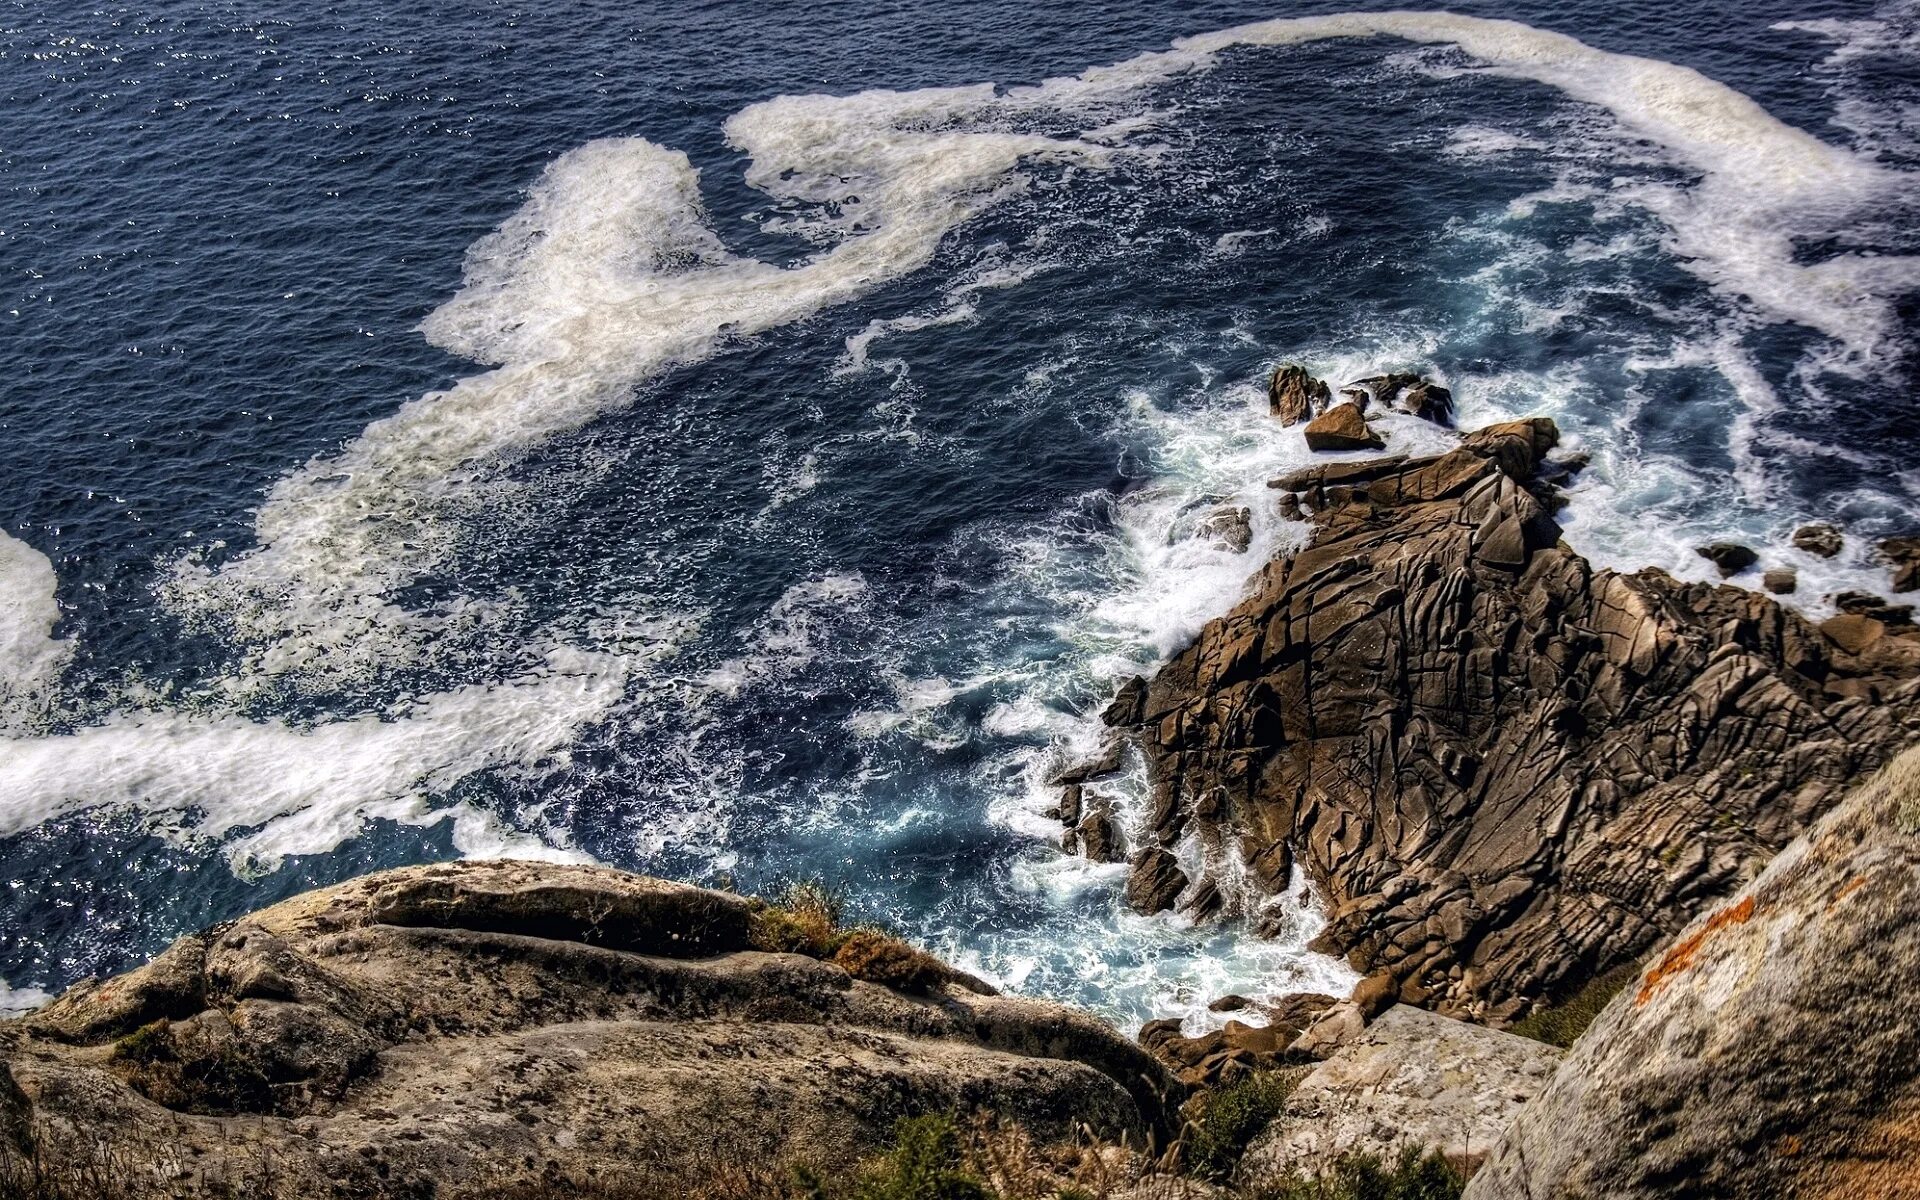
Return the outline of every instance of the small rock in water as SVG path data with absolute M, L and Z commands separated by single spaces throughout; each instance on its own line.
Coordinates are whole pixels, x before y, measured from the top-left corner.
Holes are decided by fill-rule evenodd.
M 1758 560 L 1758 554 L 1748 546 L 1732 542 L 1719 542 L 1697 548 L 1696 553 L 1712 562 L 1723 577 L 1729 577 L 1754 565 Z
M 1796 548 L 1823 558 L 1833 558 L 1843 548 L 1844 540 L 1840 530 L 1831 524 L 1813 523 L 1801 527 L 1794 532 L 1791 539 Z
M 1341 404 L 1332 408 L 1309 423 L 1304 431 L 1308 447 L 1315 452 L 1328 452 L 1383 449 L 1385 443 L 1366 422 L 1359 408 L 1352 404 Z
M 1219 1013 L 1240 1011 L 1252 1006 L 1252 1001 L 1248 998 L 1238 994 L 1230 994 L 1218 998 L 1209 1003 L 1208 1010 Z
M 1199 525 L 1199 535 L 1223 544 L 1234 553 L 1246 553 L 1251 541 L 1251 511 L 1248 507 L 1226 506 L 1215 510 Z
M 1767 591 L 1776 594 L 1793 594 L 1797 588 L 1797 572 L 1789 567 L 1768 569 L 1762 576 L 1763 585 Z
M 1327 405 L 1330 395 L 1327 385 L 1296 364 L 1285 364 L 1275 370 L 1269 384 L 1270 413 L 1281 421 L 1282 425 L 1290 426 L 1310 419 Z
M 1451 391 L 1443 386 L 1423 380 L 1402 393 L 1396 406 L 1402 411 L 1436 424 L 1450 425 L 1453 411 L 1453 399 Z
M 1391 373 L 1357 380 L 1342 391 L 1364 412 L 1370 402 L 1384 409 L 1405 413 L 1441 425 L 1450 424 L 1453 410 L 1453 398 L 1450 390 L 1421 376 L 1409 373 Z

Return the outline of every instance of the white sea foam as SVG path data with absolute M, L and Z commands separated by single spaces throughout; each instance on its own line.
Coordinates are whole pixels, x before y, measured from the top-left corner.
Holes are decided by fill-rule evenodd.
M 372 714 L 301 728 L 288 722 L 180 714 L 125 714 L 70 735 L 12 740 L 0 756 L 0 836 L 14 835 L 54 818 L 105 803 L 130 805 L 197 837 L 220 838 L 245 830 L 229 847 L 237 864 L 271 869 L 282 855 L 331 851 L 373 817 L 415 824 L 455 818 L 456 838 L 472 849 L 535 850 L 535 841 L 506 842 L 479 814 L 434 805 L 460 779 L 485 769 L 532 772 L 558 766 L 580 727 L 606 716 L 623 694 L 625 666 L 619 658 L 556 650 L 540 672 L 495 685 L 474 685 L 432 696 L 392 714 Z
M 45 719 L 55 686 L 72 654 L 72 643 L 52 636 L 61 615 L 55 596 L 57 580 L 51 561 L 25 543 L 0 532 L 0 732 L 28 728 Z
M 16 1017 L 32 1011 L 51 1001 L 53 995 L 41 989 L 32 987 L 14 987 L 0 980 L 0 1019 Z

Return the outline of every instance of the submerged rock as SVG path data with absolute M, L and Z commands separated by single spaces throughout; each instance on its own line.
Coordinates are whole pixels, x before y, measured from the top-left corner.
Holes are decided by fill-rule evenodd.
M 1831 524 L 1815 523 L 1802 526 L 1793 533 L 1791 540 L 1796 548 L 1823 558 L 1833 558 L 1843 549 L 1844 541 L 1841 531 Z
M 1199 524 L 1197 532 L 1200 537 L 1206 538 L 1235 553 L 1245 553 L 1249 547 L 1252 535 L 1251 518 L 1251 509 L 1243 506 L 1224 506 L 1213 511 Z
M 1269 388 L 1270 413 L 1286 427 L 1309 420 L 1325 408 L 1330 398 L 1329 389 L 1325 383 L 1309 374 L 1304 367 L 1294 364 L 1285 364 L 1276 369 L 1270 379 Z
M 1701 1196 L 1913 1199 L 1920 1193 L 1920 1026 L 1909 1017 L 1920 986 L 1920 750 L 1912 750 L 1858 790 L 1782 853 L 1754 881 L 1699 915 L 1608 1006 L 1579 1040 L 1544 1091 L 1526 1108 L 1467 1191 L 1468 1200 L 1505 1200 L 1574 1195 L 1601 1200 L 1682 1200 Z
M 1333 452 L 1384 448 L 1384 443 L 1366 422 L 1358 406 L 1350 402 L 1334 406 L 1306 425 L 1305 436 L 1308 447 L 1315 452 Z
M 1751 548 L 1738 543 L 1728 542 L 1719 542 L 1697 548 L 1695 553 L 1713 563 L 1723 577 L 1729 577 L 1754 565 L 1758 560 L 1758 554 Z
M 1084 1123 L 1110 1137 L 1165 1136 L 1182 1089 L 1151 1056 L 1091 1016 L 1051 1004 L 992 996 L 914 950 L 869 933 L 862 960 L 879 974 L 911 957 L 917 991 L 906 994 L 848 974 L 868 968 L 754 949 L 755 910 L 744 898 L 596 868 L 503 862 L 466 862 L 392 871 L 303 895 L 176 944 L 147 967 L 99 985 L 81 986 L 27 1018 L 0 1023 L 0 1076 L 14 1083 L 9 1119 L 41 1155 L 108 1154 L 138 1173 L 166 1168 L 178 1194 L 210 1192 L 246 1148 L 269 1157 L 280 1195 L 441 1195 L 518 1189 L 554 1179 L 622 1181 L 641 1163 L 667 1171 L 632 1194 L 675 1193 L 703 1152 L 722 1151 L 724 1161 L 776 1162 L 790 1152 L 832 1166 L 885 1146 L 899 1116 L 985 1109 L 1046 1139 L 1076 1135 Z
M 1307 499 L 1316 525 L 1308 547 L 1261 569 L 1237 608 L 1212 622 L 1152 679 L 1134 733 L 1147 757 L 1159 842 L 1197 834 L 1213 862 L 1236 854 L 1256 883 L 1279 894 L 1296 859 L 1328 897 L 1332 917 L 1316 945 L 1400 981 L 1402 998 L 1499 1022 L 1635 959 L 1736 886 L 1842 794 L 1848 781 L 1883 762 L 1919 732 L 1920 630 L 1831 637 L 1762 594 L 1678 581 L 1656 569 L 1630 574 L 1594 569 L 1561 542 L 1538 467 L 1558 438 L 1552 422 L 1535 419 L 1477 430 L 1444 456 L 1331 463 L 1277 482 Z

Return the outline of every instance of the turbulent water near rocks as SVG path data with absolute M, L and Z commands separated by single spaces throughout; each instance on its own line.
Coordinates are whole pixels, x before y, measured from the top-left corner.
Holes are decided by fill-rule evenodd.
M 372 867 L 475 853 L 567 857 L 758 889 L 817 875 L 844 885 L 852 905 L 1014 989 L 1084 1002 L 1120 1021 L 1191 1010 L 1214 994 L 1343 986 L 1345 967 L 1303 952 L 1317 920 L 1309 894 L 1280 902 L 1281 938 L 1124 912 L 1120 869 L 1059 853 L 1046 774 L 1092 744 L 1114 682 L 1149 667 L 1231 603 L 1250 569 L 1304 534 L 1267 507 L 1264 480 L 1304 461 L 1304 446 L 1265 417 L 1264 372 L 1286 358 L 1339 381 L 1385 369 L 1429 370 L 1455 388 L 1462 424 L 1544 413 L 1593 457 L 1566 517 L 1572 544 L 1601 563 L 1707 576 L 1692 546 L 1734 536 L 1801 570 L 1803 608 L 1841 587 L 1885 590 L 1866 538 L 1918 525 L 1911 417 L 1920 244 L 1920 33 L 1912 4 L 1468 5 L 1464 15 L 1119 3 L 1099 18 L 984 0 L 820 14 L 805 6 L 481 5 L 429 18 L 356 0 L 325 6 L 150 5 L 86 12 L 21 3 L 0 11 L 1 179 L 0 636 L 0 965 L 12 1004 L 149 955 L 176 933 Z M 1850 550 L 1828 563 L 1784 546 L 1794 525 L 1818 517 L 1849 528 Z M 1254 542 L 1244 555 L 1195 532 L 1213 506 L 1251 504 Z M 1389 418 L 1391 449 L 1440 448 L 1446 434 Z M 1123 818 L 1141 819 L 1138 776 L 1112 787 Z

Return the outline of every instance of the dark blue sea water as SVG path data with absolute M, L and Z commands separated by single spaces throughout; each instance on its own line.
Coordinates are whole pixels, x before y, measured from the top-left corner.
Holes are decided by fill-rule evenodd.
M 0 4 L 0 895 L 0 971 L 15 1002 L 146 958 L 180 932 L 373 867 L 477 853 L 558 855 L 760 890 L 819 875 L 846 887 L 852 906 L 1017 989 L 1088 1002 L 1118 1020 L 1188 1010 L 1213 994 L 1341 984 L 1345 967 L 1304 953 L 1314 906 L 1279 900 L 1280 939 L 1123 912 L 1119 869 L 1063 856 L 1050 839 L 1048 771 L 1093 744 L 1104 698 L 1230 604 L 1250 569 L 1301 534 L 1266 507 L 1265 481 L 1306 454 L 1264 416 L 1263 375 L 1284 359 L 1336 378 L 1416 368 L 1453 386 L 1466 424 L 1544 412 L 1595 458 L 1568 511 L 1569 540 L 1599 561 L 1707 576 L 1692 546 L 1731 535 L 1801 569 L 1803 608 L 1841 587 L 1885 588 L 1866 540 L 1918 524 L 1914 331 L 1920 312 L 1920 12 L 1911 3 L 1475 2 L 1456 13 L 1214 30 L 1343 11 L 1331 4 L 703 3 L 7 3 Z M 1851 548 L 1831 564 L 1785 548 L 1785 533 L 1812 517 L 1845 525 Z M 1214 506 L 1252 503 L 1255 543 L 1245 555 L 1195 532 Z M 1395 449 L 1440 448 L 1448 435 L 1407 421 L 1388 428 Z M 1140 821 L 1138 777 L 1111 788 L 1124 817 Z

